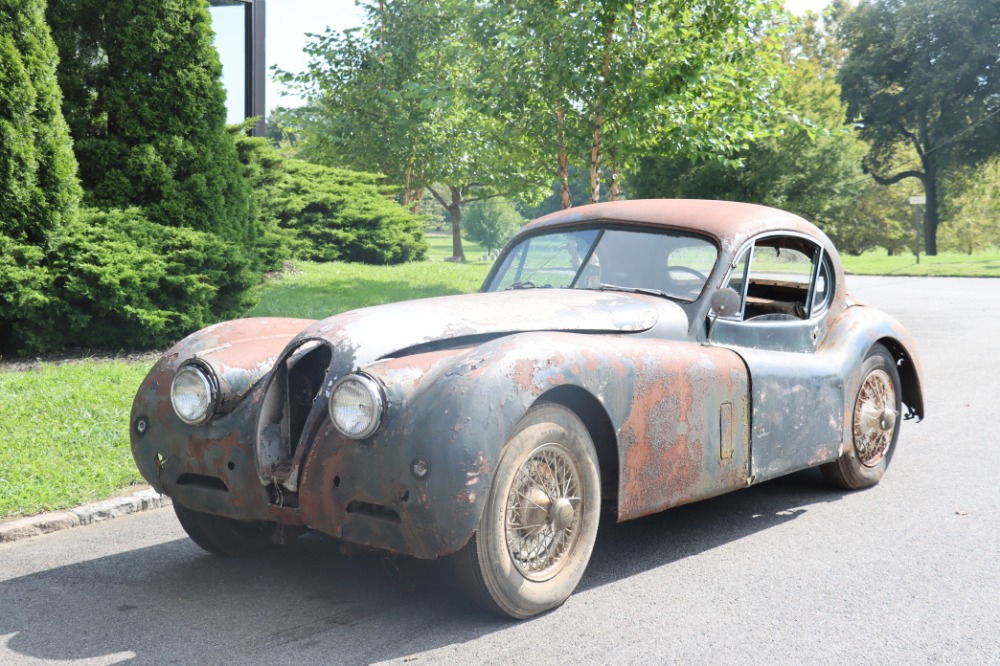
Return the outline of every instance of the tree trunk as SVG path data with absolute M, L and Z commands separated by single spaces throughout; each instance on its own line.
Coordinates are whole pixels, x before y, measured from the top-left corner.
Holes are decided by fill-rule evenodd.
M 565 117 L 565 113 L 562 107 L 557 107 L 556 112 L 558 147 L 558 175 L 560 187 L 561 201 L 561 205 L 563 209 L 572 207 L 572 198 L 569 183 L 568 158 L 566 146 Z
M 613 43 L 614 31 L 613 26 L 608 32 L 605 42 L 605 50 L 602 71 L 603 76 L 599 95 L 597 111 L 594 120 L 594 129 L 590 167 L 590 203 L 598 203 L 600 199 L 600 170 L 602 143 L 603 138 L 602 126 L 605 92 L 610 71 L 610 60 Z
M 413 162 L 412 159 L 407 162 L 404 174 L 403 201 L 403 206 L 406 208 L 411 208 L 413 191 L 412 187 L 413 173 Z
M 452 186 L 448 186 L 451 194 L 451 199 L 450 204 L 446 207 L 451 218 L 452 228 L 453 254 L 452 260 L 458 262 L 466 262 L 462 242 L 461 225 L 462 203 L 463 194 L 461 188 L 457 188 Z
M 926 203 L 924 213 L 924 237 L 925 255 L 930 256 L 937 256 L 936 235 L 939 222 L 939 205 L 937 167 L 933 156 L 924 156 L 924 170 L 926 175 L 923 181 L 926 198 Z
M 598 203 L 600 200 L 600 174 L 601 140 L 602 140 L 601 127 L 602 114 L 599 112 L 595 115 L 591 157 L 590 164 L 590 203 Z
M 620 199 L 621 187 L 621 169 L 617 157 L 617 152 L 615 148 L 611 148 L 609 152 L 610 156 L 610 166 L 611 170 L 609 192 L 609 201 L 617 201 Z

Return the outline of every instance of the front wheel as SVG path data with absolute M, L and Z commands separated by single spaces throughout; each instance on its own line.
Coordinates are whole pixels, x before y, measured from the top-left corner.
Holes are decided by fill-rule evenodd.
M 596 539 L 601 501 L 597 455 L 587 429 L 574 413 L 561 405 L 541 404 L 528 411 L 503 449 L 478 529 L 466 546 L 453 557 L 456 573 L 477 603 L 488 610 L 517 619 L 527 618 L 562 604 L 576 588 L 586 568 Z
M 237 520 L 193 510 L 183 506 L 174 500 L 173 507 L 176 515 L 182 527 L 191 539 L 199 546 L 212 554 L 228 556 L 244 555 L 264 549 L 273 544 L 274 526 L 270 523 Z
M 848 489 L 860 489 L 877 484 L 883 476 L 892 457 L 899 434 L 899 425 L 901 410 L 901 383 L 894 359 L 885 347 L 876 343 L 869 352 L 862 365 L 862 381 L 855 398 L 852 416 L 852 435 L 850 445 L 846 447 L 838 460 L 821 466 L 826 478 L 837 487 Z

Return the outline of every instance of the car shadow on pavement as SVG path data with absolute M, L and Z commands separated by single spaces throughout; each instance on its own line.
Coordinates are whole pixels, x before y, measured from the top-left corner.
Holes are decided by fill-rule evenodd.
M 518 631 L 525 623 L 552 623 L 568 606 L 519 625 L 476 610 L 456 585 L 445 562 L 430 562 L 370 553 L 343 555 L 337 541 L 308 535 L 290 547 L 277 548 L 242 558 L 223 558 L 205 554 L 187 539 L 178 539 L 0 582 L 0 663 L 44 660 L 85 661 L 94 664 L 127 663 L 364 663 L 401 658 L 462 643 L 496 632 Z M 605 515 L 592 559 L 578 594 L 692 556 L 795 519 L 815 505 L 841 499 L 844 493 L 826 491 L 817 470 L 810 470 L 738 492 L 620 525 Z

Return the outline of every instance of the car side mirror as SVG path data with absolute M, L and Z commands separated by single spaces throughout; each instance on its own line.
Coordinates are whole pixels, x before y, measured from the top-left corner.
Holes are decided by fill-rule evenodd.
M 729 317 L 739 312 L 741 301 L 740 295 L 733 289 L 728 287 L 719 290 L 713 296 L 711 302 L 711 311 L 714 316 L 719 317 Z

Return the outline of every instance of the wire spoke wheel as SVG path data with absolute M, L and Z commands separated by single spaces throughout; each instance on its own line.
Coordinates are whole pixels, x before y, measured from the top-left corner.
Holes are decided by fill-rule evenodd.
M 883 345 L 877 344 L 871 348 L 863 361 L 860 374 L 862 378 L 855 394 L 850 429 L 845 429 L 846 440 L 840 457 L 835 461 L 822 465 L 823 473 L 833 485 L 846 489 L 861 489 L 877 484 L 885 474 L 899 436 L 899 417 L 901 413 L 902 399 L 901 383 L 895 359 Z
M 587 428 L 575 413 L 562 405 L 542 403 L 531 408 L 513 431 L 500 453 L 496 469 L 477 529 L 465 547 L 453 556 L 454 571 L 471 595 L 483 608 L 511 618 L 523 619 L 549 610 L 563 603 L 575 589 L 584 573 L 595 543 L 600 517 L 601 489 L 597 452 Z
M 581 498 L 578 479 L 579 471 L 568 451 L 558 443 L 547 443 L 531 453 L 517 471 L 507 499 L 506 525 L 507 545 L 513 563 L 526 579 L 543 582 L 556 574 L 564 566 L 566 553 L 572 549 L 579 531 Z
M 896 391 L 888 374 L 883 369 L 876 369 L 867 376 L 863 383 L 855 406 L 854 421 L 854 434 L 855 448 L 859 459 L 862 464 L 869 467 L 876 465 L 883 459 L 893 439 L 898 413 L 896 406 Z

